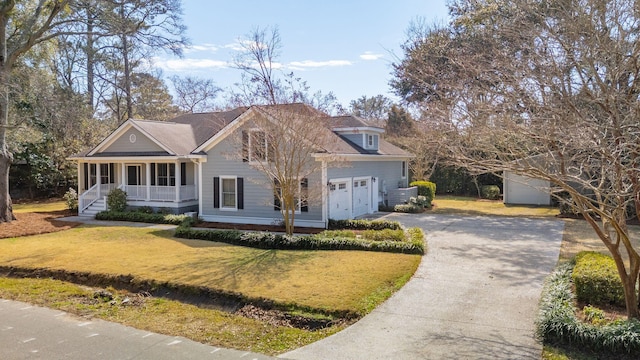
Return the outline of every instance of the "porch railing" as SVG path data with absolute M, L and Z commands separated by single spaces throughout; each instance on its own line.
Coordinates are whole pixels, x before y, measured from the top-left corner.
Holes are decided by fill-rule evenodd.
M 81 213 L 94 203 L 96 201 L 108 195 L 110 191 L 116 188 L 118 184 L 102 184 L 101 183 L 99 187 L 98 184 L 94 184 L 91 188 L 79 196 L 79 212 Z
M 157 186 L 135 185 L 124 185 L 123 189 L 127 194 L 128 199 L 133 200 L 147 200 L 147 188 L 149 188 L 149 200 L 154 201 L 176 201 L 176 186 Z M 190 200 L 196 199 L 196 185 L 184 185 L 179 187 L 179 201 Z

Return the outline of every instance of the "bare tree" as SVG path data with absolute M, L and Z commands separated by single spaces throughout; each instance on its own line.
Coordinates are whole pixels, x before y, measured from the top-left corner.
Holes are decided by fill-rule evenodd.
M 627 224 L 630 217 L 640 214 L 640 68 L 640 46 L 637 36 L 640 20 L 635 1 L 627 0 L 616 1 L 596 0 L 532 2 L 524 0 L 492 2 L 491 6 L 473 0 L 459 0 L 449 5 L 453 21 L 448 27 L 414 32 L 425 36 L 417 36 L 405 43 L 405 58 L 396 66 L 396 89 L 409 101 L 420 104 L 424 109 L 448 109 L 447 115 L 439 118 L 444 128 L 441 144 L 450 159 L 474 173 L 508 171 L 534 178 L 551 181 L 555 190 L 571 194 L 573 206 L 588 222 L 614 258 L 624 289 L 628 318 L 639 318 L 638 295 L 640 256 Z
M 209 79 L 201 79 L 189 76 L 183 78 L 178 76 L 172 76 L 170 78 L 177 97 L 176 102 L 178 107 L 184 112 L 193 113 L 209 111 L 214 107 L 213 103 L 217 95 L 222 89 L 216 86 L 213 80 Z
M 274 71 L 279 67 L 277 60 L 281 48 L 280 37 L 276 27 L 269 32 L 257 28 L 250 34 L 248 42 L 244 43 L 245 51 L 236 58 L 236 66 L 243 71 L 245 81 L 241 86 L 241 93 L 236 98 L 244 98 L 245 105 L 266 104 L 255 108 L 262 114 L 252 119 L 253 131 L 242 136 L 243 149 L 242 158 L 248 160 L 248 164 L 265 175 L 267 185 L 274 191 L 275 205 L 280 208 L 287 233 L 293 234 L 296 212 L 309 202 L 309 197 L 314 194 L 319 198 L 321 192 L 309 192 L 307 188 L 319 185 L 305 183 L 309 175 L 319 171 L 325 162 L 316 160 L 316 154 L 326 153 L 326 147 L 329 143 L 333 134 L 322 118 L 328 116 L 310 106 L 305 106 L 299 103 L 309 99 L 307 85 L 291 73 L 282 78 Z M 243 146 L 247 144 L 263 144 L 260 146 Z M 252 161 L 252 156 L 258 159 Z

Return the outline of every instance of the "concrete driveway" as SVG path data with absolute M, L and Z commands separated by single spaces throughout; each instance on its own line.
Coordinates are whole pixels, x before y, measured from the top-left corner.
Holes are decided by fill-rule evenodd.
M 429 249 L 415 275 L 399 292 L 360 321 L 341 332 L 315 343 L 282 355 L 281 358 L 298 359 L 540 359 L 542 346 L 534 339 L 534 321 L 544 278 L 551 272 L 557 262 L 564 224 L 563 221 L 497 217 L 463 217 L 451 215 L 424 215 L 390 214 L 384 219 L 397 220 L 410 227 L 418 226 L 424 229 L 427 235 Z

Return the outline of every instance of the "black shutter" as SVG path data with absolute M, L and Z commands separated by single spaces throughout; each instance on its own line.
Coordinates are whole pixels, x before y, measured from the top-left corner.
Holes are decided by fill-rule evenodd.
M 220 208 L 220 178 L 218 177 L 213 177 L 214 198 L 213 200 L 214 208 Z
M 180 174 L 181 172 L 181 184 L 182 186 L 187 185 L 186 176 L 187 173 L 186 168 L 186 163 L 181 163 Z
M 237 192 L 237 209 L 244 209 L 244 193 L 243 182 L 243 178 L 239 177 L 238 176 L 236 184 L 237 188 L 236 190 Z
M 281 209 L 281 204 L 279 195 L 281 194 L 281 190 L 279 182 L 277 179 L 274 179 L 274 201 L 273 199 L 274 205 L 274 210 L 276 211 L 280 211 Z
M 151 167 L 150 165 L 151 171 L 151 185 L 154 186 L 156 185 L 156 165 L 155 163 L 151 163 Z
M 307 178 L 303 178 L 300 184 L 301 192 L 300 197 L 301 195 L 301 212 L 308 212 L 308 180 Z
M 242 161 L 244 162 L 248 162 L 249 160 L 249 135 L 247 131 L 242 131 Z
M 109 163 L 109 182 L 110 184 L 114 184 L 115 182 L 115 164 L 113 163 Z
M 83 165 L 84 169 L 84 189 L 85 191 L 89 189 L 89 176 L 90 176 L 89 172 L 89 168 L 88 163 L 84 163 Z

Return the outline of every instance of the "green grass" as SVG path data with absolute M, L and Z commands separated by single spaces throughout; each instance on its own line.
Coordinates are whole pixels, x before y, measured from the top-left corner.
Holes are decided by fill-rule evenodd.
M 17 213 L 36 212 L 52 212 L 65 210 L 67 209 L 65 201 L 54 199 L 52 200 L 47 200 L 16 204 L 13 204 L 13 211 Z
M 336 326 L 316 331 L 312 331 L 280 326 L 273 326 L 263 322 L 224 312 L 159 298 L 142 298 L 144 302 L 137 306 L 122 306 L 121 301 L 127 294 L 109 289 L 115 294 L 116 305 L 93 299 L 93 289 L 61 281 L 48 279 L 22 279 L 0 278 L 0 298 L 18 300 L 69 312 L 83 316 L 94 317 L 123 324 L 137 328 L 174 336 L 183 336 L 206 344 L 274 355 L 308 344 L 330 335 L 342 329 L 344 325 Z
M 440 214 L 484 215 L 507 216 L 530 217 L 554 217 L 559 214 L 558 209 L 553 207 L 537 206 L 511 205 L 506 205 L 500 200 L 487 200 L 468 197 L 442 196 L 438 195 L 433 201 L 434 208 L 429 212 Z
M 172 237 L 172 232 L 145 228 L 82 226 L 68 231 L 27 237 L 0 240 L 0 265 L 33 268 L 63 269 L 69 271 L 79 271 L 100 274 L 129 274 L 138 279 L 151 279 L 207 287 L 226 291 L 237 292 L 249 297 L 261 297 L 285 304 L 292 303 L 300 306 L 332 311 L 336 310 L 365 313 L 371 308 L 366 299 L 383 288 L 395 288 L 398 281 L 413 274 L 422 257 L 414 255 L 354 251 L 290 251 L 254 249 L 206 241 L 177 239 Z

